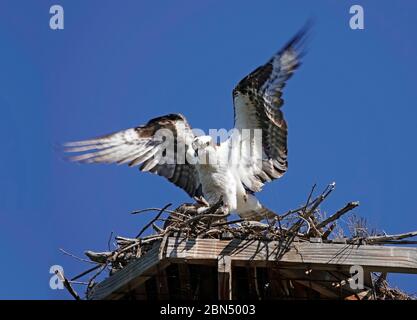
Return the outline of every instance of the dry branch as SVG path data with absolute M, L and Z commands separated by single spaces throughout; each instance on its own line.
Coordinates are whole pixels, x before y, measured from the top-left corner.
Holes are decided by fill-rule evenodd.
M 338 219 L 343 215 L 353 209 L 359 206 L 359 202 L 349 202 L 346 206 L 338 211 L 333 215 L 332 215 L 328 218 L 317 225 L 318 230 L 319 229 L 324 227 L 328 224 Z
M 80 298 L 76 291 L 73 289 L 70 283 L 60 271 L 61 270 L 56 270 L 55 273 L 63 284 L 64 286 L 67 290 L 76 300 L 80 300 Z
M 390 241 L 392 244 L 392 241 L 405 239 L 408 238 L 412 237 L 417 236 L 417 231 L 412 231 L 414 232 L 409 232 L 400 234 L 392 235 L 376 236 L 372 236 L 368 237 L 365 239 L 368 244 L 373 243 L 380 243 Z

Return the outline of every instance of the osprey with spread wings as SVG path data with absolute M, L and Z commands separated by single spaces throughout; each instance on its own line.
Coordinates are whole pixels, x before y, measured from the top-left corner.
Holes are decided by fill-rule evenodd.
M 233 91 L 235 122 L 234 138 L 246 129 L 261 131 L 261 139 L 249 138 L 251 148 L 243 147 L 242 140 L 229 138 L 219 144 L 214 142 L 211 136 L 196 136 L 184 116 L 180 114 L 170 114 L 150 120 L 147 124 L 89 140 L 66 143 L 67 152 L 79 152 L 79 154 L 70 158 L 74 161 L 88 163 L 108 163 L 127 164 L 131 166 L 140 166 L 140 171 L 147 171 L 164 177 L 185 191 L 192 197 L 202 197 L 211 205 L 222 199 L 225 212 L 235 212 L 245 219 L 252 220 L 260 220 L 264 218 L 271 218 L 276 215 L 260 203 L 254 194 L 260 191 L 264 183 L 281 177 L 287 171 L 287 125 L 281 110 L 283 104 L 282 91 L 287 81 L 300 64 L 307 28 L 304 28 L 265 64 L 259 67 L 239 82 Z M 230 154 L 240 154 L 239 161 L 190 161 L 188 156 L 198 156 L 198 159 L 205 159 L 208 155 L 217 159 L 230 159 Z M 158 133 L 162 130 L 168 130 L 174 139 L 162 139 Z M 171 161 L 160 161 L 162 153 L 166 157 L 167 150 L 171 150 Z M 185 157 L 179 157 L 179 144 L 184 146 Z

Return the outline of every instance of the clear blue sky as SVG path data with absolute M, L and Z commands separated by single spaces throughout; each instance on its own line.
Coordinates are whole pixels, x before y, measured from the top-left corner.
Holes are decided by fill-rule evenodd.
M 230 128 L 233 124 L 231 92 L 235 84 L 250 71 L 265 61 L 312 16 L 316 21 L 309 52 L 303 65 L 286 87 L 284 109 L 289 126 L 289 172 L 280 180 L 268 185 L 258 197 L 277 212 L 283 212 L 302 203 L 314 182 L 322 187 L 335 180 L 338 187 L 323 208 L 330 213 L 349 201 L 358 200 L 362 203 L 356 211 L 372 225 L 392 234 L 417 228 L 416 180 L 417 90 L 417 3 L 413 1 L 333 1 L 329 0 L 303 1 L 132 1 L 66 0 L 43 1 L 1 0 L 0 5 L 0 132 L 2 139 L 0 154 L 0 239 L 1 265 L 0 298 L 70 298 L 65 291 L 54 291 L 49 288 L 49 267 L 54 264 L 63 265 L 70 276 L 89 267 L 64 256 L 57 249 L 62 247 L 79 255 L 86 249 L 105 250 L 110 232 L 133 237 L 148 216 L 132 216 L 128 213 L 135 209 L 188 201 L 186 194 L 163 179 L 125 167 L 78 165 L 64 161 L 56 145 L 70 140 L 87 138 L 144 123 L 151 117 L 173 112 L 182 112 L 195 128 Z M 360 3 L 365 8 L 365 31 L 352 31 L 349 27 L 349 6 Z M 65 9 L 65 29 L 57 32 L 49 29 L 49 6 L 60 3 Z M 393 283 L 411 292 L 417 292 L 417 276 L 394 276 Z

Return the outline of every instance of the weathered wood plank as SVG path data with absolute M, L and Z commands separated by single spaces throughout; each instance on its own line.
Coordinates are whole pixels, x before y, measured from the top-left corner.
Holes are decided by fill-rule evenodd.
M 95 286 L 89 294 L 88 299 L 96 300 L 107 299 L 115 299 L 119 296 L 123 295 L 128 287 L 132 289 L 146 281 L 151 276 L 156 272 L 156 267 L 159 261 L 158 255 L 159 251 L 159 246 L 156 246 L 149 251 L 146 255 L 129 264 L 124 268 Z
M 330 278 L 330 276 L 324 272 L 319 272 L 319 276 L 315 275 L 311 277 L 313 279 L 308 279 L 310 276 L 304 274 L 300 277 L 301 270 L 280 270 L 281 275 L 288 279 L 294 279 L 293 281 L 307 288 L 309 288 L 317 292 L 324 298 L 336 299 L 339 298 L 339 294 L 333 289 L 326 287 L 323 282 L 315 281 L 318 279 L 329 280 L 325 278 Z
M 298 264 L 313 264 L 325 269 L 335 270 L 335 267 L 349 267 L 353 265 L 359 265 L 371 271 L 381 271 L 407 273 L 417 273 L 417 248 L 408 248 L 368 245 L 334 244 L 304 242 L 300 243 L 293 243 L 287 252 L 280 254 L 281 248 L 279 242 L 275 241 L 268 242 L 253 240 L 231 240 L 197 239 L 182 241 L 177 238 L 170 238 L 168 242 L 165 257 L 170 259 L 207 260 L 217 260 L 218 256 L 226 255 L 231 257 L 234 265 L 241 263 L 247 264 L 248 261 L 258 262 L 279 261 L 283 263 Z
M 231 260 L 230 256 L 220 256 L 218 259 L 218 300 L 232 300 L 232 277 Z
M 307 288 L 312 288 L 310 289 L 317 291 L 324 298 L 334 299 L 338 299 L 339 297 L 335 292 L 334 290 L 329 289 L 326 287 L 313 281 L 299 280 L 295 280 L 295 282 Z
M 142 284 L 137 286 L 134 290 L 134 298 L 137 300 L 146 300 L 147 298 L 147 294 L 146 290 L 145 283 Z
M 268 294 L 267 299 L 279 297 L 284 295 L 284 292 L 282 288 L 282 281 L 280 272 L 276 268 L 275 266 L 269 266 L 271 267 L 267 268 L 268 280 L 269 285 L 268 288 Z
M 180 284 L 180 288 L 182 295 L 183 296 L 185 300 L 191 300 L 192 298 L 192 289 L 190 276 L 190 272 L 188 264 L 184 263 L 179 263 L 178 266 L 178 273 Z
M 158 297 L 158 300 L 169 300 L 169 292 L 167 274 L 165 270 L 159 267 L 161 266 L 157 265 L 157 269 L 155 277 L 156 277 L 156 281 Z
M 248 279 L 247 279 L 249 287 L 249 292 L 252 298 L 258 300 L 260 299 L 260 294 L 258 286 L 257 276 L 257 272 L 256 267 L 253 267 L 248 265 L 247 267 L 246 265 L 246 270 Z

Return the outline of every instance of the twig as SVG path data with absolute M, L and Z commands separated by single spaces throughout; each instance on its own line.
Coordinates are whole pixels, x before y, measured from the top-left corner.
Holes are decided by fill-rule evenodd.
M 374 236 L 368 237 L 364 239 L 367 243 L 375 243 L 379 242 L 388 241 L 399 240 L 412 237 L 417 236 L 417 231 L 415 231 L 411 232 L 393 235 L 378 236 Z
M 64 254 L 74 258 L 75 259 L 79 261 L 88 263 L 92 264 L 96 264 L 98 263 L 90 260 L 89 260 L 81 258 L 64 250 L 65 249 L 60 248 L 59 250 Z
M 108 265 L 108 263 L 105 264 L 100 266 L 102 267 L 100 268 L 99 268 L 98 272 L 90 279 L 88 283 L 88 287 L 90 288 L 93 283 L 93 282 L 95 279 L 96 278 L 101 274 L 103 270 L 105 270 Z
M 225 222 L 212 224 L 212 227 L 216 227 L 228 225 L 233 224 L 239 223 L 245 221 L 245 219 L 236 219 L 238 220 L 233 220 Z
M 334 224 L 330 225 L 330 227 L 323 233 L 322 238 L 324 240 L 328 239 L 329 236 L 332 232 L 336 226 L 335 222 Z
M 300 219 L 304 221 L 307 225 L 307 232 L 306 230 L 305 234 L 309 234 L 311 227 L 310 222 L 305 218 L 300 215 Z
M 168 210 L 166 209 L 163 211 L 170 214 L 168 221 L 170 219 L 178 220 L 176 221 L 182 221 L 175 216 L 180 216 L 186 218 L 184 219 L 188 219 L 189 217 L 189 216 L 180 212 L 173 210 Z M 161 208 L 148 208 L 144 209 L 138 210 L 131 212 L 131 214 L 137 214 L 145 212 L 153 211 L 157 211 L 159 212 L 163 209 Z
M 308 233 L 307 231 L 307 235 L 312 235 L 312 234 L 316 237 L 320 237 L 323 235 L 317 227 L 315 223 L 315 219 L 313 219 L 313 216 L 311 216 L 306 219 L 309 221 L 311 228 L 311 229 Z
M 71 295 L 77 300 L 81 300 L 81 299 L 77 293 L 72 287 L 70 283 L 65 277 L 60 270 L 56 270 L 55 273 L 62 282 L 64 286 Z
M 303 210 L 303 214 L 305 214 L 305 210 L 307 209 L 308 205 L 309 204 L 315 189 L 316 188 L 316 184 L 314 184 L 310 192 Z
M 341 216 L 350 211 L 358 206 L 359 206 L 359 202 L 355 201 L 357 202 L 349 202 L 346 206 L 335 213 L 328 218 L 318 224 L 317 227 L 319 229 L 323 228 L 323 227 L 332 222 L 340 218 Z
M 152 226 L 155 232 L 159 233 L 163 233 L 164 231 L 165 230 L 161 228 L 154 223 L 152 223 Z
M 128 242 L 136 242 L 139 240 L 136 238 L 129 238 L 120 236 L 116 236 L 115 238 L 116 240 L 120 240 Z
M 91 272 L 96 270 L 102 266 L 99 264 L 95 266 L 94 267 L 89 269 L 74 277 L 70 279 L 70 281 L 74 281 L 86 275 Z
M 216 220 L 219 220 L 223 218 L 226 218 L 229 214 L 230 213 L 220 214 L 208 214 L 202 213 L 202 214 L 192 217 L 186 221 L 183 222 L 182 225 L 189 225 L 193 222 L 201 219 L 214 218 L 219 218 Z
M 73 281 L 69 280 L 67 281 L 71 284 L 84 285 L 88 285 L 88 282 L 80 281 Z
M 111 245 L 110 245 L 112 237 L 113 237 L 113 231 L 111 231 L 108 241 L 107 245 L 108 243 L 108 250 L 111 251 Z
M 161 208 L 144 208 L 146 209 L 136 210 L 131 212 L 130 214 L 137 214 L 152 211 L 157 211 L 159 212 L 163 209 Z M 166 208 L 172 205 L 170 204 L 169 204 L 163 208 L 165 208 L 166 209 L 162 211 L 172 214 L 180 214 L 176 211 L 172 210 L 167 210 Z
M 314 212 L 318 207 L 330 194 L 334 189 L 335 188 L 335 184 L 334 182 L 330 184 L 329 184 L 323 192 L 315 201 L 312 206 L 309 210 L 310 211 L 306 212 L 305 217 L 309 217 L 310 215 L 314 213 Z
M 147 228 L 151 226 L 162 214 L 165 210 L 173 204 L 170 203 L 168 204 L 162 208 L 159 212 L 155 217 L 155 218 L 150 221 L 147 225 L 145 225 L 136 237 L 137 238 L 139 238 Z
M 92 261 L 101 264 L 106 263 L 109 258 L 113 255 L 113 252 L 95 252 L 87 250 L 83 253 Z
M 385 241 L 379 241 L 376 243 L 385 244 L 402 245 L 413 245 L 417 244 L 417 241 L 397 240 L 399 241 L 391 240 L 387 240 Z

